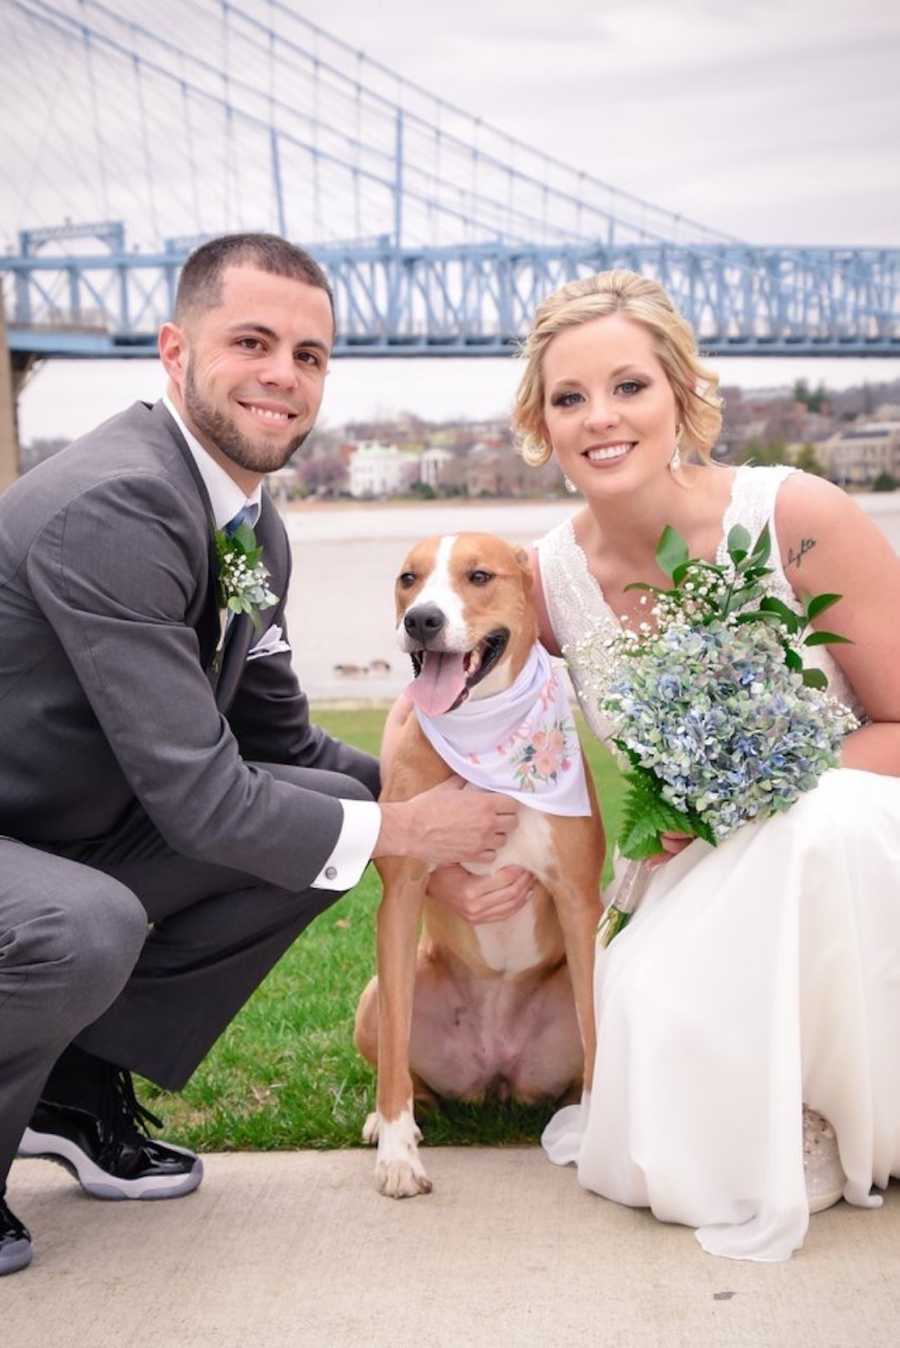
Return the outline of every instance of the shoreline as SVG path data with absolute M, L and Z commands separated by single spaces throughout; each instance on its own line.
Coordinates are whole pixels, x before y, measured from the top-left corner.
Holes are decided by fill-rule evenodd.
M 404 497 L 381 498 L 368 500 L 344 498 L 305 498 L 279 503 L 278 509 L 283 514 L 304 513 L 319 513 L 359 511 L 374 511 L 394 509 L 412 509 L 441 507 L 490 508 L 513 506 L 535 506 L 565 503 L 568 498 L 561 496 L 522 497 L 484 497 L 449 496 L 430 498 Z
M 296 516 L 310 516 L 386 514 L 392 511 L 407 513 L 425 511 L 547 510 L 567 507 L 571 512 L 583 503 L 582 498 L 565 495 L 548 495 L 536 497 L 475 497 L 453 496 L 422 499 L 411 497 L 397 497 L 368 500 L 308 498 L 277 502 L 277 509 L 286 520 Z M 900 488 L 892 492 L 851 491 L 843 489 L 867 514 L 876 515 L 900 514 Z
M 302 687 L 314 706 L 339 710 L 389 705 L 411 678 L 407 660 L 397 646 L 394 609 L 394 582 L 406 552 L 415 541 L 430 535 L 482 531 L 500 535 L 517 546 L 526 545 L 569 518 L 580 506 L 574 498 L 542 500 L 514 498 L 501 501 L 452 498 L 425 502 L 325 503 L 283 511 L 294 557 L 293 578 L 287 609 L 287 625 L 294 648 L 294 663 Z M 900 492 L 891 494 L 864 493 L 856 497 L 858 505 L 877 522 L 893 548 L 900 553 Z

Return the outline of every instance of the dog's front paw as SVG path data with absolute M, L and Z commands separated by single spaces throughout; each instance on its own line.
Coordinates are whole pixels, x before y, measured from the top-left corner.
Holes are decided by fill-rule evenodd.
M 404 1109 L 396 1119 L 388 1120 L 376 1112 L 367 1121 L 364 1136 L 373 1140 L 377 1137 L 378 1149 L 375 1177 L 376 1187 L 383 1195 L 398 1198 L 409 1197 L 431 1192 L 432 1187 L 419 1156 L 417 1143 L 423 1137 L 416 1124 L 411 1109 Z
M 418 1158 L 415 1164 L 405 1161 L 377 1162 L 375 1176 L 376 1187 L 381 1194 L 394 1198 L 412 1197 L 432 1191 L 432 1184 Z

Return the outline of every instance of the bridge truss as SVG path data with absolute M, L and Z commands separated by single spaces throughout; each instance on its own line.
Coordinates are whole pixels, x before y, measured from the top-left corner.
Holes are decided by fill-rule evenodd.
M 157 324 L 170 315 L 179 266 L 197 240 L 228 230 L 270 229 L 306 243 L 330 273 L 336 292 L 340 355 L 493 355 L 514 349 L 540 299 L 564 281 L 615 265 L 658 277 L 694 325 L 705 349 L 714 354 L 892 355 L 900 351 L 900 249 L 757 247 L 665 210 L 535 150 L 397 75 L 299 15 L 285 0 L 181 0 L 177 29 L 163 25 L 157 0 L 7 0 L 0 13 L 0 113 L 10 133 L 0 144 L 0 170 L 15 189 L 0 218 L 8 249 L 0 262 L 11 349 L 20 353 L 92 357 L 153 355 Z
M 900 355 L 900 250 L 755 248 L 739 245 L 601 244 L 531 247 L 504 244 L 400 249 L 387 239 L 367 245 L 315 248 L 334 285 L 338 323 L 337 355 L 499 355 L 515 349 L 539 301 L 564 281 L 619 265 L 659 278 L 693 324 L 705 351 L 715 355 Z M 157 325 L 171 315 L 178 273 L 187 251 L 173 247 L 165 253 L 134 255 L 121 252 L 78 257 L 28 256 L 0 259 L 0 270 L 10 278 L 13 303 L 8 303 L 10 348 L 49 356 L 118 357 L 155 355 Z

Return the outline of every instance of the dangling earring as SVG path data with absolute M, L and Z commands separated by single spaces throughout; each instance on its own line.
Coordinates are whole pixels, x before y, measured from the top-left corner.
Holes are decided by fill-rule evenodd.
M 577 494 L 578 490 L 576 486 L 568 476 L 564 476 L 564 482 L 565 490 L 570 494 Z
M 683 431 L 682 427 L 679 423 L 676 427 L 675 443 L 673 452 L 668 465 L 670 472 L 675 473 L 682 467 L 682 459 L 680 451 L 680 443 Z

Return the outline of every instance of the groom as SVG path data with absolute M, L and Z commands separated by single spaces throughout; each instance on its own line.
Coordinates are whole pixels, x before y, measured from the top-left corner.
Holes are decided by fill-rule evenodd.
M 305 925 L 357 882 L 372 855 L 417 856 L 432 863 L 491 858 L 516 823 L 514 808 L 505 797 L 444 787 L 399 804 L 377 806 L 378 762 L 314 728 L 291 666 L 284 615 L 291 561 L 287 535 L 261 483 L 301 446 L 315 422 L 334 335 L 333 301 L 325 275 L 309 255 L 273 235 L 236 235 L 210 241 L 189 257 L 181 276 L 173 320 L 158 335 L 168 394 L 153 406 L 135 404 L 24 477 L 0 497 L 0 1275 L 25 1266 L 31 1258 L 30 1235 L 5 1202 L 5 1183 L 15 1153 L 61 1159 L 90 1194 L 103 1198 L 174 1198 L 197 1188 L 203 1171 L 196 1155 L 151 1138 L 128 1073 L 136 1070 L 168 1089 L 180 1089 L 241 1006 Z M 215 536 L 228 540 L 242 524 L 253 527 L 275 603 L 256 615 L 220 613 Z

